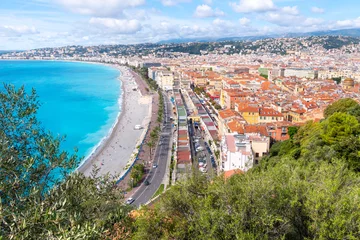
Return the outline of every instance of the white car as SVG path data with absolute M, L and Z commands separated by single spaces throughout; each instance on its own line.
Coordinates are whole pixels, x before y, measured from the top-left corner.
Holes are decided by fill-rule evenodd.
M 126 204 L 130 205 L 131 204 L 136 200 L 132 198 L 128 198 L 126 201 Z
M 196 150 L 196 152 L 199 152 L 204 150 L 204 148 L 200 146 L 201 147 L 197 147 Z
M 136 130 L 140 130 L 144 128 L 140 125 L 135 125 L 134 128 Z
M 198 169 L 201 171 L 199 172 L 205 173 L 208 171 L 204 168 L 202 167 Z

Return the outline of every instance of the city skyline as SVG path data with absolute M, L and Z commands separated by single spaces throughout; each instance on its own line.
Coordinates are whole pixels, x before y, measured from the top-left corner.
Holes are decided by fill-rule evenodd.
M 1 7 L 0 50 L 17 50 L 71 45 L 127 44 L 150 42 L 179 38 L 197 38 L 204 37 L 211 38 L 279 34 L 293 32 L 304 32 L 352 28 L 360 27 L 360 18 L 356 10 L 356 1 L 351 0 L 339 2 L 319 0 L 315 1 L 299 0 L 236 0 L 230 1 L 206 0 L 105 0 L 101 2 L 93 0 L 81 0 L 77 1 L 63 0 L 32 0 L 28 1 L 18 0 L 13 1 L 5 0 Z

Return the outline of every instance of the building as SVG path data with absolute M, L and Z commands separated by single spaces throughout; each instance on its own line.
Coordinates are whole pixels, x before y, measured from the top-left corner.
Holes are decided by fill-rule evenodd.
M 248 107 L 241 109 L 239 109 L 239 111 L 244 119 L 246 120 L 248 124 L 255 124 L 259 123 L 260 115 L 259 113 L 260 111 L 258 107 L 254 107 L 248 106 Z
M 158 71 L 156 75 L 156 81 L 160 88 L 166 91 L 167 90 L 172 90 L 173 88 L 174 80 L 174 76 L 172 72 L 168 71 Z
M 285 68 L 284 75 L 286 77 L 293 77 L 304 78 L 313 79 L 318 78 L 318 71 L 316 70 L 311 69 L 293 68 L 287 68 L 286 70 Z
M 260 108 L 259 114 L 259 118 L 258 122 L 261 123 L 266 123 L 282 121 L 284 120 L 284 116 L 279 112 L 271 108 Z
M 248 171 L 252 167 L 259 162 L 259 160 L 269 152 L 270 138 L 262 135 L 258 133 L 248 133 L 242 134 L 236 133 L 224 134 L 221 141 L 221 162 L 222 160 L 221 169 L 223 171 L 228 171 L 238 169 L 244 172 Z
M 239 169 L 244 172 L 248 171 L 249 169 L 253 167 L 254 163 L 254 156 L 252 152 L 250 139 L 246 135 L 238 134 L 227 134 L 223 136 L 221 144 L 222 148 L 221 151 L 222 155 L 221 158 L 222 162 L 221 169 L 223 171 L 228 171 L 232 170 Z

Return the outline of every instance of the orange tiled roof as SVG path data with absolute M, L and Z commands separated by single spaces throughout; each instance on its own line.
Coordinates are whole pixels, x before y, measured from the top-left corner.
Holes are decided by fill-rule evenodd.
M 223 119 L 225 119 L 233 117 L 239 116 L 241 115 L 237 112 L 230 109 L 226 109 L 228 110 L 219 111 L 219 116 Z
M 240 134 L 244 134 L 244 124 L 239 121 L 235 119 L 227 123 L 227 125 L 231 133 L 232 133 L 236 132 Z
M 279 112 L 271 108 L 260 108 L 260 116 L 268 116 L 283 117 L 283 115 Z
M 259 112 L 259 108 L 258 107 L 254 107 L 248 106 L 248 107 L 241 109 L 239 109 L 239 112 L 257 112 L 258 113 Z
M 265 125 L 245 125 L 245 133 L 259 133 L 264 136 L 268 136 L 268 134 L 267 129 Z

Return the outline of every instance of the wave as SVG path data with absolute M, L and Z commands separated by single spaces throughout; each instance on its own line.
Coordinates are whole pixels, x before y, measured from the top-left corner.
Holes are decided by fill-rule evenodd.
M 121 118 L 122 113 L 122 109 L 124 98 L 123 100 L 124 93 L 122 76 L 123 76 L 122 72 L 118 69 L 120 73 L 120 75 L 118 79 L 120 82 L 120 94 L 117 103 L 117 107 L 118 111 L 115 122 L 113 122 L 113 123 L 108 131 L 108 133 L 99 141 L 97 145 L 93 147 L 89 154 L 86 155 L 86 156 L 81 162 L 77 168 L 77 170 L 93 156 L 102 146 L 108 139 L 110 137 Z M 98 132 L 88 134 L 87 136 L 82 142 L 91 137 L 91 135 L 101 134 L 104 132 L 103 128 L 108 128 L 108 124 L 104 124 Z

